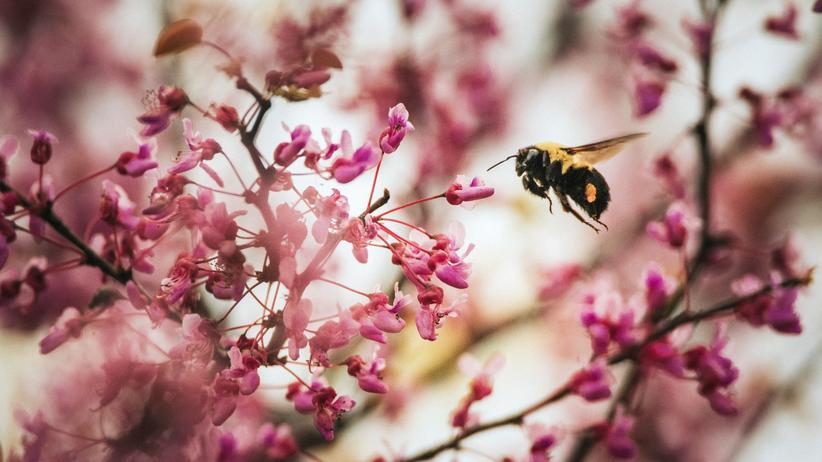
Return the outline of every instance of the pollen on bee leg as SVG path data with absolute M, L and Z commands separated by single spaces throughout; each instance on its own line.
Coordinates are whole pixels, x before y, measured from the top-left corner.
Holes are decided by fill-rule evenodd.
M 587 183 L 586 185 L 585 192 L 585 196 L 588 203 L 592 203 L 596 200 L 597 194 L 597 188 L 591 183 Z

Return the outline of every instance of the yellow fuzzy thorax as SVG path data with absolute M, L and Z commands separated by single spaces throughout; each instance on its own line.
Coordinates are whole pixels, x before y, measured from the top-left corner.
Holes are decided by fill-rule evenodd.
M 562 174 L 565 174 L 571 168 L 586 168 L 591 169 L 594 167 L 587 162 L 579 160 L 580 159 L 575 156 L 570 155 L 563 150 L 567 146 L 553 142 L 546 142 L 533 145 L 535 148 L 546 153 L 551 162 L 560 161 L 562 165 Z

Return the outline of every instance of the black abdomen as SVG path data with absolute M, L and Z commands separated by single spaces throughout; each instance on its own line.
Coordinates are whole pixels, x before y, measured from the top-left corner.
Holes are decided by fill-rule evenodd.
M 588 214 L 594 219 L 598 219 L 607 208 L 610 201 L 610 193 L 609 188 L 604 178 L 596 169 L 582 168 L 571 168 L 564 174 L 554 175 L 552 179 L 556 188 L 568 196 Z

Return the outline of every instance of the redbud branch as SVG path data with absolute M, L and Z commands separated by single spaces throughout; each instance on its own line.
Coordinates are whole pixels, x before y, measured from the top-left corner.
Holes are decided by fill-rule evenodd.
M 635 360 L 643 347 L 661 338 L 681 326 L 726 315 L 741 305 L 780 288 L 807 286 L 812 280 L 812 273 L 802 277 L 787 279 L 778 283 L 766 286 L 748 295 L 729 299 L 714 306 L 697 312 L 683 313 L 673 318 L 650 334 L 642 343 L 611 357 L 608 361 L 609 365 L 619 364 L 627 360 Z M 457 448 L 461 441 L 475 434 L 495 428 L 504 426 L 521 424 L 526 416 L 546 406 L 561 400 L 570 395 L 571 389 L 567 384 L 553 392 L 540 401 L 513 415 L 470 428 L 453 439 L 403 460 L 407 462 L 421 461 L 432 458 L 443 451 Z M 621 396 L 630 394 L 634 387 L 623 386 L 615 401 L 619 401 Z M 638 371 L 629 371 L 626 383 L 630 383 L 637 380 Z M 614 410 L 608 413 L 612 418 Z
M 101 257 L 73 232 L 68 227 L 53 211 L 51 203 L 40 209 L 34 210 L 31 203 L 22 195 L 7 184 L 4 180 L 0 180 L 0 192 L 10 192 L 16 195 L 18 203 L 50 225 L 52 229 L 76 247 L 84 256 L 84 264 L 99 268 L 102 272 L 123 284 L 127 283 L 132 277 L 130 269 L 116 268 Z

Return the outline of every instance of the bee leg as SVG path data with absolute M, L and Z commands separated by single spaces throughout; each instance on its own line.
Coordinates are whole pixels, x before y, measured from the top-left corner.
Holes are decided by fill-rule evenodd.
M 548 201 L 549 205 L 549 213 L 553 214 L 552 205 L 553 205 L 552 200 L 549 194 L 546 194 L 545 197 Z
M 585 224 L 593 229 L 594 229 L 598 234 L 600 230 L 593 225 L 587 221 L 574 209 L 572 207 L 565 194 L 557 192 L 557 196 L 561 203 L 563 207 L 564 211 L 571 213 L 575 217 L 581 222 Z
M 596 218 L 593 218 L 595 222 L 601 225 L 607 230 L 609 229 L 607 225 L 603 222 Z

